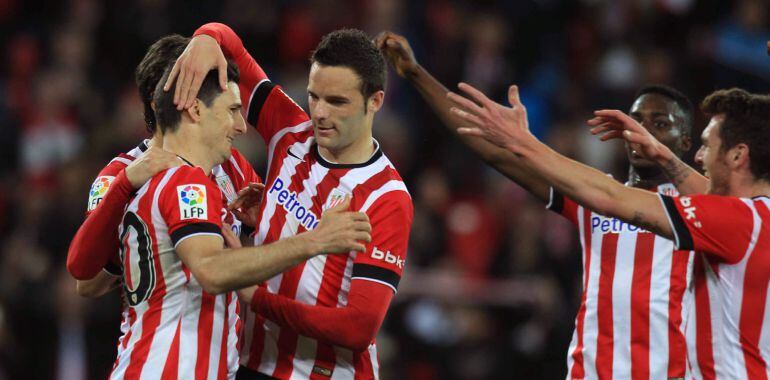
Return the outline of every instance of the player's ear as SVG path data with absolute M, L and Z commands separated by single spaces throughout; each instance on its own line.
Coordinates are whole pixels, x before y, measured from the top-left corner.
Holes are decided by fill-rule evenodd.
M 182 112 L 187 114 L 190 119 L 194 122 L 198 123 L 201 119 L 201 103 L 200 99 L 195 98 L 197 99 L 194 99 L 193 104 L 188 108 L 182 111 Z
M 384 90 L 379 90 L 374 93 L 367 99 L 368 105 L 367 109 L 371 111 L 371 112 L 375 112 L 379 111 L 382 106 L 384 102 Z
M 748 168 L 750 164 L 749 153 L 749 147 L 743 143 L 739 143 L 728 151 L 727 156 L 728 161 L 730 164 L 731 168 L 738 168 L 744 166 L 744 165 Z

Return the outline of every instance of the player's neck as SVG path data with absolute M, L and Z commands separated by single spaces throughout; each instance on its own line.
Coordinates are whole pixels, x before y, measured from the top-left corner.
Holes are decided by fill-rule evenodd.
M 635 188 L 650 189 L 655 188 L 660 185 L 670 182 L 663 171 L 656 167 L 646 168 L 636 168 L 633 166 L 629 166 L 628 185 Z
M 168 133 L 163 140 L 163 149 L 175 154 L 187 162 L 202 169 L 207 176 L 214 166 L 213 160 L 211 160 L 207 150 L 203 144 L 191 143 L 198 140 L 195 136 L 186 136 L 185 131 L 189 129 L 179 128 L 173 133 Z
M 371 157 L 375 150 L 375 144 L 373 139 L 370 135 L 365 138 L 355 142 L 345 147 L 335 150 L 318 146 L 319 154 L 327 161 L 337 164 L 359 164 L 368 161 Z

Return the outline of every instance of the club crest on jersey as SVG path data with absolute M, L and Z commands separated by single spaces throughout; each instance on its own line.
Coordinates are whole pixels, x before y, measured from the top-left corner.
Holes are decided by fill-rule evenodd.
M 108 190 L 115 177 L 113 176 L 100 176 L 94 181 L 89 192 L 88 205 L 87 209 L 90 211 L 94 210 L 104 197 Z
M 231 180 L 226 174 L 222 176 L 216 176 L 216 182 L 218 186 L 222 191 L 226 198 L 228 203 L 232 203 L 236 198 L 236 192 Z
M 199 184 L 187 184 L 185 185 L 177 186 L 179 210 L 180 210 L 180 217 L 182 220 L 189 219 L 206 219 L 207 209 L 206 190 L 204 186 Z
M 325 210 L 332 208 L 338 205 L 343 202 L 348 194 L 338 189 L 333 189 L 327 199 L 327 203 L 322 209 Z

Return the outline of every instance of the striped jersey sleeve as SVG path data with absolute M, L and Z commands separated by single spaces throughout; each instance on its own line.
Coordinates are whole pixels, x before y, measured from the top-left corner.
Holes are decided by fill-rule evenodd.
M 752 211 L 740 198 L 711 195 L 699 195 L 676 197 L 660 195 L 661 200 L 666 212 L 675 237 L 676 246 L 682 250 L 694 250 L 706 253 L 728 263 L 736 263 L 742 259 L 751 241 L 754 222 L 754 216 Z
M 366 212 L 370 219 L 372 227 L 372 240 L 366 247 L 366 253 L 357 255 L 353 266 L 352 279 L 359 279 L 377 282 L 391 287 L 394 292 L 396 291 L 405 265 L 410 228 L 413 217 L 413 208 L 411 200 L 408 194 L 402 191 L 392 191 L 381 196 Z
M 280 87 L 266 79 L 258 84 L 251 96 L 247 111 L 247 121 L 256 128 L 263 138 L 266 143 L 269 143 L 276 134 L 283 129 L 294 126 L 309 120 L 308 116 L 301 107 L 294 102 Z
M 563 216 L 575 225 L 578 225 L 578 204 L 560 193 L 551 186 L 549 193 L 549 201 L 546 208 Z
M 212 235 L 221 236 L 223 205 L 221 191 L 203 172 L 200 168 L 195 168 L 187 166 L 183 166 L 176 171 L 159 196 L 159 207 L 161 215 L 168 225 L 168 231 L 174 247 L 188 237 L 198 235 Z

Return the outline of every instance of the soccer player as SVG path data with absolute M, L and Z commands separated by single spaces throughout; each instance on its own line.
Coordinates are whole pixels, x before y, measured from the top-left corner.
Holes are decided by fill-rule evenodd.
M 538 173 L 557 189 L 577 202 L 600 213 L 643 228 L 675 241 L 678 249 L 694 249 L 705 270 L 694 272 L 696 293 L 707 291 L 709 306 L 706 316 L 697 309 L 695 319 L 698 335 L 708 333 L 712 342 L 714 368 L 694 375 L 707 379 L 720 378 L 765 379 L 768 374 L 767 364 L 770 359 L 770 342 L 765 324 L 770 322 L 770 309 L 768 305 L 768 286 L 770 279 L 770 155 L 767 143 L 770 139 L 770 96 L 751 94 L 739 89 L 720 90 L 710 94 L 700 107 L 711 119 L 701 136 L 702 144 L 696 156 L 696 162 L 702 164 L 710 180 L 706 194 L 679 197 L 655 194 L 620 185 L 599 172 L 560 155 L 541 143 L 529 132 L 525 107 L 520 103 L 517 86 L 511 86 L 509 93 L 510 108 L 493 102 L 480 92 L 467 84 L 460 84 L 460 89 L 470 95 L 472 101 L 453 93 L 448 95 L 456 106 L 451 111 L 471 125 L 458 130 L 461 134 L 482 137 L 514 154 L 523 167 Z M 620 110 L 597 111 L 599 125 L 622 118 Z M 704 348 L 697 346 L 697 354 Z
M 673 255 L 674 243 L 614 218 L 606 218 L 575 203 L 571 198 L 553 190 L 546 181 L 535 172 L 528 172 L 506 151 L 480 138 L 460 136 L 463 142 L 499 171 L 523 186 L 554 210 L 567 218 L 579 229 L 583 258 L 583 288 L 573 336 L 567 356 L 568 378 L 616 378 L 651 379 L 684 377 L 686 373 L 686 350 L 683 321 L 687 313 L 687 279 L 691 271 L 690 254 L 684 252 Z M 641 122 L 640 128 L 653 134 L 670 147 L 673 156 L 679 156 L 689 149 L 693 112 L 691 103 L 679 91 L 663 86 L 647 86 L 639 91 L 630 111 L 633 118 Z M 397 73 L 411 83 L 451 131 L 470 125 L 450 112 L 451 104 L 446 96 L 448 90 L 418 63 L 407 40 L 403 36 L 390 32 L 384 32 L 377 37 L 377 44 Z M 627 145 L 629 164 L 628 186 L 674 196 L 677 192 L 653 162 L 643 159 Z
M 370 239 L 368 218 L 362 213 L 345 211 L 351 202 L 347 199 L 327 210 L 315 230 L 261 246 L 224 250 L 221 232 L 223 214 L 221 190 L 209 177 L 213 167 L 229 159 L 233 137 L 245 132 L 245 124 L 240 112 L 241 104 L 237 83 L 239 75 L 235 66 L 228 65 L 227 91 L 222 91 L 217 84 L 216 72 L 212 71 L 206 76 L 192 106 L 184 111 L 177 110 L 171 94 L 162 90 L 163 79 L 153 97 L 157 122 L 163 136 L 163 149 L 177 155 L 187 164 L 159 172 L 138 190 L 128 203 L 119 230 L 124 287 L 127 302 L 137 315 L 128 328 L 126 348 L 119 352 L 111 378 L 161 377 L 166 378 L 233 378 L 237 367 L 237 316 L 234 305 L 228 302 L 235 296 L 230 291 L 257 284 L 287 268 L 317 255 L 335 252 L 362 251 Z
M 315 228 L 320 212 L 352 194 L 352 209 L 368 214 L 372 227 L 372 240 L 363 252 L 313 258 L 267 281 L 266 286 L 255 289 L 246 321 L 246 332 L 242 344 L 240 378 L 378 378 L 377 350 L 374 340 L 398 285 L 405 264 L 407 243 L 413 212 L 411 199 L 400 176 L 372 137 L 373 117 L 383 103 L 386 68 L 382 55 L 366 35 L 358 30 L 339 30 L 326 35 L 312 54 L 308 88 L 309 116 L 269 79 L 243 46 L 239 37 L 226 25 L 211 23 L 198 28 L 189 49 L 178 60 L 175 71 L 180 73 L 175 98 L 180 107 L 189 106 L 188 93 L 195 93 L 193 83 L 200 72 L 222 62 L 222 53 L 234 59 L 242 70 L 241 95 L 247 107 L 248 122 L 255 126 L 268 145 L 269 160 L 264 201 L 261 205 L 256 244 L 265 244 Z
M 152 102 L 154 91 L 164 71 L 183 51 L 191 39 L 177 35 L 168 35 L 152 44 L 136 69 L 135 77 L 140 96 L 144 106 L 144 115 L 147 127 L 152 136 L 130 151 L 114 158 L 102 169 L 93 183 L 89 192 L 86 220 L 73 239 L 68 256 L 68 268 L 77 279 L 77 293 L 89 297 L 99 297 L 116 286 L 122 272 L 117 260 L 117 228 L 130 192 L 140 187 L 156 173 L 182 163 L 178 157 L 161 149 L 163 136 L 157 128 Z M 225 196 L 223 200 L 227 202 L 235 202 L 236 196 L 258 188 L 255 184 L 261 182 L 251 165 L 235 148 L 229 160 L 212 170 L 212 180 L 216 181 Z M 246 216 L 235 208 L 224 220 L 238 235 L 244 228 L 246 234 L 253 230 L 253 225 L 242 225 L 240 220 Z M 95 217 L 91 215 L 112 186 L 124 189 L 119 201 L 108 203 L 107 210 L 100 211 Z M 111 256 L 112 260 L 101 270 L 100 263 Z M 80 257 L 102 257 L 96 260 L 91 259 L 81 260 Z M 224 86 L 224 82 L 220 77 L 220 84 Z M 120 174 L 125 168 L 125 175 Z

